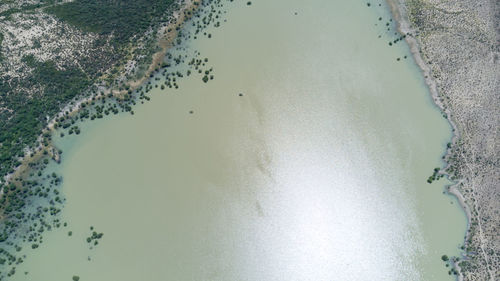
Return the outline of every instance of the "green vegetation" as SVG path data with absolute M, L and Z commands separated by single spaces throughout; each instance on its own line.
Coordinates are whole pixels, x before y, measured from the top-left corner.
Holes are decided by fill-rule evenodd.
M 0 63 L 2 60 L 2 54 L 1 50 L 2 44 L 4 37 L 4 36 L 1 32 L 0 35 Z
M 440 170 L 440 168 L 435 168 L 432 175 L 427 179 L 427 181 L 429 184 L 436 180 L 437 180 L 441 178 L 445 176 L 443 174 L 439 174 Z
M 132 56 L 146 56 L 149 51 L 155 52 L 155 31 L 160 24 L 165 26 L 167 17 L 176 5 L 173 0 L 134 1 L 130 0 L 105 1 L 74 0 L 76 1 L 47 6 L 48 1 L 42 2 L 43 6 L 32 7 L 30 12 L 47 11 L 69 24 L 86 32 L 97 34 L 97 39 L 90 48 L 82 50 L 92 55 L 71 56 L 69 60 L 61 60 L 57 57 L 42 62 L 33 55 L 22 56 L 22 75 L 12 76 L 0 75 L 0 179 L 20 165 L 21 157 L 36 157 L 24 164 L 28 167 L 21 176 L 13 178 L 7 183 L 0 183 L 4 193 L 0 198 L 0 241 L 5 248 L 0 250 L 0 278 L 13 275 L 20 259 L 13 255 L 21 249 L 12 238 L 22 239 L 30 250 L 35 251 L 43 244 L 43 235 L 52 229 L 69 225 L 57 219 L 65 200 L 57 188 L 63 180 L 54 173 L 43 173 L 51 158 L 59 163 L 61 151 L 49 146 L 52 133 L 45 130 L 48 120 L 53 120 L 62 108 L 92 94 L 92 98 L 78 104 L 79 110 L 73 114 L 65 113 L 55 118 L 54 126 L 60 136 L 80 134 L 79 122 L 86 119 L 95 120 L 120 111 L 133 113 L 132 106 L 137 102 L 149 101 L 148 92 L 155 88 L 179 88 L 178 82 L 186 75 L 198 75 L 205 83 L 214 79 L 213 70 L 208 64 L 208 58 L 202 58 L 197 53 L 189 63 L 182 55 L 174 56 L 168 54 L 165 62 L 159 64 L 151 75 L 157 81 L 161 73 L 165 78 L 165 82 L 152 84 L 151 80 L 137 90 L 113 80 L 124 62 Z M 219 27 L 220 10 L 216 16 L 214 8 L 207 3 L 206 17 L 200 12 L 193 13 L 199 33 L 210 24 Z M 105 94 L 94 84 L 98 81 L 110 83 L 124 94 L 117 99 L 111 94 Z M 83 239 L 91 250 L 98 245 L 104 236 L 90 227 L 90 234 Z M 180 68 L 169 72 L 168 67 L 186 64 L 189 69 Z M 39 48 L 46 43 L 42 40 L 33 43 L 33 48 Z M 152 43 L 137 45 L 138 38 Z M 191 34 L 183 34 L 179 31 L 179 38 L 189 38 Z M 67 230 L 68 237 L 72 237 L 74 233 Z M 151 35 L 143 36 L 150 29 Z M 75 275 L 72 280 L 80 280 Z M 7 272 L 8 266 L 13 272 Z M 195 114 L 192 109 L 188 114 Z
M 93 246 L 97 246 L 98 244 L 98 240 L 102 238 L 104 234 L 102 233 L 98 233 L 95 231 L 93 231 L 91 235 L 92 236 L 90 236 L 86 238 L 86 242 L 90 244 L 91 243 L 93 242 Z M 91 227 L 91 231 L 95 228 Z
M 132 37 L 138 35 L 142 35 L 150 27 L 161 22 L 174 6 L 174 0 L 108 0 L 104 1 L 90 0 L 78 0 L 48 7 L 46 11 L 75 26 L 85 31 L 98 33 L 102 37 L 96 41 L 95 45 L 104 46 L 110 40 L 114 47 L 112 51 L 104 51 L 100 53 L 94 53 L 92 57 L 81 58 L 76 65 L 58 65 L 53 61 L 38 62 L 33 56 L 24 56 L 23 61 L 33 70 L 30 79 L 13 78 L 6 76 L 0 76 L 0 133 L 0 178 L 11 172 L 20 165 L 19 158 L 25 156 L 24 149 L 28 147 L 33 147 L 37 145 L 37 138 L 42 134 L 42 130 L 47 124 L 47 119 L 51 118 L 73 99 L 80 95 L 100 77 L 104 71 L 109 70 L 123 55 Z M 55 1 L 42 1 L 43 5 L 39 3 L 35 6 L 25 7 L 18 11 L 11 11 L 8 13 L 19 12 L 28 9 L 42 8 Z M 81 131 L 76 127 L 71 131 L 77 134 Z M 0 36 L 0 44 L 4 37 Z
M 12 14 L 24 12 L 24 13 L 33 11 L 33 10 L 47 6 L 52 4 L 56 1 L 54 0 L 41 0 L 40 3 L 32 4 L 26 4 L 18 8 L 13 8 L 0 12 L 0 16 L 10 17 Z
M 67 63 L 61 60 L 38 61 L 33 55 L 25 55 L 22 59 L 24 75 L 16 76 L 0 75 L 0 177 L 3 194 L 0 198 L 0 214 L 2 218 L 0 226 L 0 241 L 5 248 L 0 248 L 0 265 L 11 267 L 10 271 L 1 267 L 0 280 L 15 273 L 15 266 L 23 261 L 16 257 L 12 253 L 19 252 L 21 248 L 13 243 L 12 237 L 22 238 L 32 250 L 37 250 L 42 243 L 42 235 L 54 228 L 59 228 L 62 224 L 57 217 L 64 200 L 56 188 L 63 180 L 54 173 L 47 174 L 41 173 L 51 158 L 57 161 L 61 152 L 48 147 L 52 135 L 44 130 L 48 121 L 56 116 L 63 108 L 77 99 L 90 94 L 98 94 L 97 88 L 92 85 L 113 69 L 136 43 L 131 39 L 135 36 L 143 37 L 147 29 L 163 24 L 174 7 L 174 0 L 143 0 L 99 1 L 78 0 L 45 8 L 50 1 L 42 1 L 34 6 L 27 6 L 2 12 L 11 14 L 17 12 L 33 12 L 44 9 L 65 21 L 87 32 L 97 33 L 98 37 L 90 51 L 95 50 L 88 56 L 75 57 Z M 58 117 L 53 127 L 65 129 L 66 134 L 80 134 L 80 128 L 74 123 L 79 120 L 100 118 L 111 113 L 117 114 L 119 110 L 132 112 L 130 107 L 135 103 L 130 90 L 123 100 L 106 104 L 105 98 L 94 98 L 87 103 L 81 105 L 82 110 L 75 116 L 66 116 Z M 28 157 L 38 146 L 43 149 L 39 160 L 28 162 L 30 177 L 12 178 L 8 183 L 3 182 L 3 177 L 20 165 L 21 157 Z M 102 237 L 102 233 L 92 232 L 89 238 L 94 247 Z M 154 35 L 146 39 L 154 43 Z M 0 32 L 0 47 L 4 35 Z M 73 280 L 80 280 L 79 276 L 73 276 Z M 5 54 L 0 53 L 0 63 Z M 68 236 L 73 236 L 72 231 L 67 231 Z M 110 44 L 112 48 L 100 48 Z
M 31 56 L 25 59 L 28 64 L 34 66 L 33 77 L 30 81 L 7 81 L 4 79 L 0 79 L 0 101 L 6 105 L 9 111 L 0 111 L 0 175 L 5 175 L 21 164 L 16 158 L 24 156 L 23 149 L 28 146 L 32 146 L 36 141 L 46 123 L 46 116 L 53 116 L 69 101 L 89 87 L 92 83 L 91 79 L 80 70 L 74 67 L 68 67 L 64 70 L 58 70 L 53 62 L 38 63 Z M 17 83 L 24 83 L 25 86 L 43 90 L 31 98 L 25 93 L 13 93 L 13 86 Z
M 145 32 L 151 25 L 160 20 L 165 13 L 173 5 L 174 0 L 109 0 L 78 0 L 73 2 L 69 2 L 47 8 L 46 11 L 55 15 L 61 19 L 85 31 L 93 32 L 102 35 L 109 35 L 113 34 L 112 42 L 120 46 L 125 43 L 128 43 L 129 39 L 135 35 Z

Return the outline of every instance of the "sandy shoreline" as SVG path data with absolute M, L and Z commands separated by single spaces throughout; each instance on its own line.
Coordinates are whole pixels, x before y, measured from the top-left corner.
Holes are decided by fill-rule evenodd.
M 449 110 L 442 103 L 438 97 L 438 93 L 436 81 L 434 80 L 430 69 L 423 59 L 420 51 L 420 47 L 416 39 L 412 36 L 406 36 L 405 39 L 410 49 L 410 51 L 416 63 L 421 70 L 434 102 L 439 108 L 443 112 L 450 116 Z M 409 21 L 407 19 L 407 13 L 403 4 L 400 3 L 399 0 L 386 0 L 389 6 L 392 14 L 396 22 L 397 30 L 402 34 L 415 34 L 415 30 L 411 28 Z M 447 187 L 447 192 L 456 197 L 461 207 L 464 211 L 467 219 L 467 233 L 470 225 L 472 215 L 469 206 L 465 203 L 465 199 L 457 188 L 460 182 L 455 182 Z M 455 123 L 449 118 L 447 119 L 453 129 L 452 136 L 452 143 L 455 143 L 459 138 L 459 132 Z M 446 176 L 450 180 L 450 175 L 446 172 L 444 172 L 445 168 L 440 173 Z M 458 274 L 457 279 L 461 281 L 464 278 Z M 455 267 L 459 269 L 458 263 L 454 263 Z M 446 164 L 448 168 L 449 163 Z
M 151 63 L 142 77 L 136 80 L 128 80 L 124 82 L 130 86 L 130 90 L 134 91 L 150 79 L 150 76 L 162 61 L 170 48 L 178 33 L 176 27 L 181 25 L 190 18 L 185 15 L 185 11 L 191 11 L 199 7 L 199 3 L 193 0 L 185 0 L 183 6 L 178 10 L 173 13 L 173 21 L 165 26 L 161 27 L 158 31 L 159 37 L 157 43 L 161 50 L 153 54 Z M 66 113 L 70 116 L 76 114 L 81 108 L 82 104 L 91 102 L 94 98 L 98 98 L 111 93 L 116 97 L 128 92 L 124 90 L 120 91 L 111 87 L 103 90 L 101 94 L 92 94 L 81 98 L 72 104 L 67 105 L 49 121 L 46 127 L 42 130 L 42 134 L 49 132 L 51 134 L 54 130 L 54 126 L 59 118 L 66 115 Z M 45 147 L 50 152 L 49 155 L 55 159 L 59 159 L 59 154 L 49 141 L 48 147 L 42 145 L 31 150 L 27 150 L 27 156 L 20 159 L 21 165 L 15 169 L 13 173 L 6 175 L 0 183 L 8 182 L 13 179 L 22 178 L 30 169 L 29 164 L 40 160 Z M 0 192 L 1 197 L 3 194 L 3 188 Z M 38 141 L 43 138 L 40 134 Z

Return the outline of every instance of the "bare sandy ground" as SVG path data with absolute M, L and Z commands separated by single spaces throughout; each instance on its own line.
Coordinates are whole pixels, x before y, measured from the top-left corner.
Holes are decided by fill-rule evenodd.
M 453 261 L 459 271 L 458 280 L 500 280 L 500 213 L 500 156 L 500 97 L 500 66 L 499 62 L 500 48 L 500 5 L 498 1 L 486 0 L 464 0 L 456 1 L 434 0 L 388 0 L 400 32 L 411 35 L 406 38 L 416 62 L 422 70 L 425 79 L 435 102 L 447 116 L 453 128 L 454 134 L 453 141 L 445 158 L 448 164 L 445 170 L 441 172 L 456 183 L 447 190 L 456 196 L 468 216 L 468 229 L 465 239 L 465 249 L 463 257 L 456 257 Z

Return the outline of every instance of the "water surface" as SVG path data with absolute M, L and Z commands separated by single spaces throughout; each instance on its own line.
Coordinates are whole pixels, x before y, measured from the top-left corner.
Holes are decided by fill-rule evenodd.
M 62 190 L 67 200 L 61 217 L 69 226 L 46 235 L 43 244 L 20 265 L 13 280 L 69 280 L 76 274 L 83 280 L 129 281 L 180 280 L 452 280 L 440 259 L 443 254 L 456 255 L 465 230 L 465 219 L 454 199 L 443 194 L 444 180 L 428 185 L 425 181 L 434 168 L 442 165 L 440 158 L 450 137 L 450 127 L 433 105 L 420 73 L 410 58 L 395 60 L 409 54 L 403 42 L 390 47 L 387 42 L 394 39 L 383 24 L 390 17 L 384 7 L 368 7 L 362 1 L 300 0 L 252 1 L 251 7 L 240 1 L 225 6 L 227 22 L 222 27 L 208 29 L 213 38 L 202 37 L 185 43 L 189 52 L 200 51 L 214 68 L 215 79 L 204 84 L 196 74 L 183 79 L 179 90 L 154 88 L 151 102 L 134 108 L 135 115 L 123 115 L 82 125 L 82 136 L 61 139 L 55 144 L 64 150 L 63 163 L 58 169 L 64 178 Z M 105 235 L 96 247 L 91 250 L 85 241 L 91 227 Z

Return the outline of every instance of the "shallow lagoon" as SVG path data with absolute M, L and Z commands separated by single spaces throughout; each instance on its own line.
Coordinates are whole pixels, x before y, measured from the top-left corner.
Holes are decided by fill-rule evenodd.
M 61 217 L 69 226 L 46 234 L 43 244 L 19 266 L 13 280 L 69 280 L 76 274 L 83 280 L 129 281 L 178 280 L 452 280 L 440 258 L 443 254 L 458 255 L 465 230 L 465 217 L 454 199 L 444 194 L 444 179 L 427 185 L 426 180 L 434 168 L 442 165 L 440 158 L 450 137 L 450 127 L 433 104 L 417 68 L 410 59 L 407 47 L 402 42 L 389 47 L 387 42 L 395 39 L 385 29 L 384 21 L 390 17 L 385 8 L 356 1 L 327 1 L 274 0 L 270 1 L 252 1 L 251 7 L 239 2 L 225 6 L 227 23 L 209 30 L 213 38 L 202 37 L 186 43 L 190 51 L 199 50 L 214 68 L 215 79 L 205 84 L 195 75 L 182 79 L 179 90 L 153 88 L 151 102 L 134 108 L 135 116 L 125 114 L 82 125 L 82 136 L 62 138 L 55 143 L 64 151 L 62 166 L 54 167 L 64 178 L 62 189 L 67 201 Z M 85 241 L 91 226 L 105 235 L 91 250 Z

